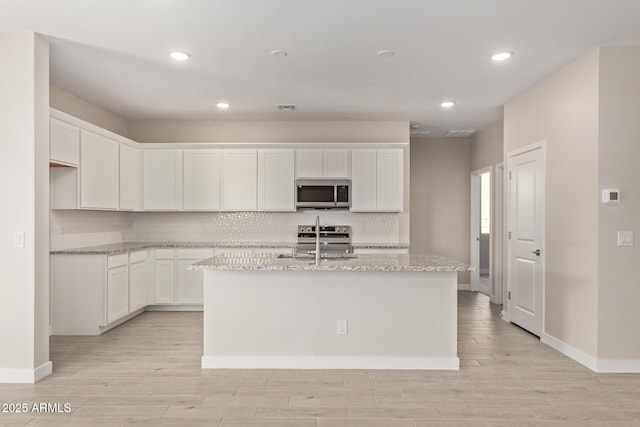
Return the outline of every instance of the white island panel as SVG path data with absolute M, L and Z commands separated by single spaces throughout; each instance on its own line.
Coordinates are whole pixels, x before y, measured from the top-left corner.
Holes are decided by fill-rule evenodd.
M 457 271 L 372 271 L 236 270 L 224 270 L 219 267 L 205 270 L 204 303 L 204 342 L 202 368 L 368 369 L 458 369 L 457 344 Z M 348 334 L 337 335 L 337 320 L 347 320 Z M 322 263 L 346 263 L 341 259 Z

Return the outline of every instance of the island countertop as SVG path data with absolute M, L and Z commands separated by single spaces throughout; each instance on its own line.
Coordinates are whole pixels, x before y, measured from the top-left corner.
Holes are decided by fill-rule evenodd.
M 188 269 L 195 270 L 241 271 L 259 270 L 284 271 L 381 271 L 394 272 L 403 271 L 466 272 L 472 269 L 469 265 L 443 256 L 427 254 L 360 254 L 345 258 L 334 257 L 321 259 L 317 266 L 314 258 L 302 257 L 280 257 L 276 254 L 261 254 L 255 253 L 249 254 L 231 253 L 216 256 L 191 265 Z

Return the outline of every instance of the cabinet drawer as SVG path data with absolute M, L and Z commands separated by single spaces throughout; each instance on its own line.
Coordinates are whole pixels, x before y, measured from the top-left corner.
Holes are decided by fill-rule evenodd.
M 214 252 L 213 248 L 209 249 L 178 249 L 178 259 L 196 259 L 200 260 L 209 258 L 214 256 Z
M 108 258 L 107 265 L 108 269 L 110 269 L 123 266 L 127 266 L 128 264 L 129 259 L 129 255 L 125 253 L 125 254 L 116 255 L 110 256 Z
M 158 259 L 173 259 L 174 257 L 174 249 L 156 249 L 155 252 L 155 258 Z
M 139 252 L 134 252 L 130 253 L 129 257 L 130 261 L 131 264 L 146 261 L 147 257 L 147 251 L 137 251 Z

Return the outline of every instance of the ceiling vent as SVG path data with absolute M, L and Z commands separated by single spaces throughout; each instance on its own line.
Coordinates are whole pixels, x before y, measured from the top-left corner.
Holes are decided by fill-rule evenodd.
M 468 137 L 475 133 L 476 132 L 475 128 L 474 130 L 450 130 L 446 132 L 443 136 L 446 138 L 457 138 Z
M 419 138 L 428 136 L 431 132 L 427 130 L 411 130 L 410 133 L 410 137 Z
M 295 111 L 296 107 L 295 104 L 278 104 L 278 109 L 281 111 Z

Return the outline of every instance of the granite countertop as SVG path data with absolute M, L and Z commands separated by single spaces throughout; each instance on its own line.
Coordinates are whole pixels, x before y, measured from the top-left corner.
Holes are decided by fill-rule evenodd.
M 110 244 L 50 251 L 51 255 L 77 255 L 79 254 L 114 255 L 148 249 L 172 249 L 170 248 L 183 249 L 214 248 L 295 248 L 296 243 L 292 242 L 208 242 L 131 242 L 125 243 Z
M 217 248 L 288 248 L 295 249 L 296 242 L 129 242 L 123 243 L 109 244 L 58 250 L 52 250 L 49 254 L 56 255 L 114 255 L 148 249 L 161 249 L 165 248 L 169 249 L 173 248 L 180 249 Z M 384 244 L 365 243 L 361 244 L 353 244 L 353 247 L 357 249 L 363 248 L 380 249 L 407 249 L 410 245 L 402 244 Z
M 290 271 L 389 271 L 393 272 L 402 271 L 457 271 L 464 272 L 473 269 L 468 265 L 452 259 L 436 255 L 420 254 L 364 254 L 346 257 L 323 258 L 316 266 L 315 259 L 308 257 L 291 257 L 279 258 L 277 254 L 235 254 L 231 253 L 210 258 L 189 266 L 191 270 L 246 271 L 255 270 Z

